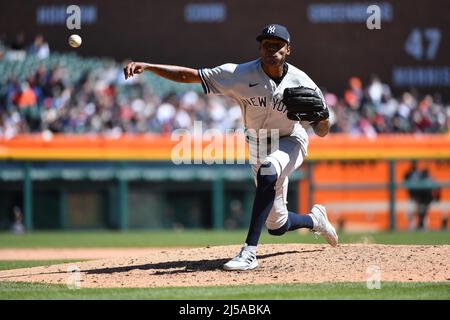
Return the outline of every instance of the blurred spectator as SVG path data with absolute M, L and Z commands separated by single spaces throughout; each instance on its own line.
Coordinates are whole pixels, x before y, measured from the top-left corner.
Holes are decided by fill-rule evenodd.
M 349 80 L 349 88 L 345 91 L 344 96 L 345 101 L 350 108 L 354 110 L 356 110 L 360 108 L 360 104 L 363 96 L 362 84 L 361 80 L 357 77 L 351 77 Z
M 17 206 L 14 206 L 13 210 L 14 218 L 14 222 L 12 226 L 11 231 L 15 234 L 20 235 L 18 234 L 22 234 L 25 232 L 25 228 L 22 221 L 23 221 L 23 217 L 21 209 Z
M 20 51 L 25 50 L 26 46 L 25 39 L 25 34 L 22 32 L 21 32 L 17 34 L 15 38 L 11 43 L 11 49 L 15 51 Z
M 37 98 L 35 93 L 33 89 L 30 86 L 28 82 L 23 82 L 20 87 L 15 96 L 13 99 L 13 103 L 20 108 L 25 108 L 35 106 L 37 102 Z
M 406 187 L 413 205 L 407 213 L 409 224 L 409 229 L 424 230 L 425 228 L 425 223 L 429 208 L 432 202 L 440 200 L 440 189 L 436 183 L 429 174 L 429 169 L 418 170 L 417 161 L 413 161 L 410 168 L 405 175 L 404 181 L 406 182 Z M 417 223 L 415 222 L 414 215 L 417 215 Z
M 426 220 L 430 204 L 434 201 L 440 201 L 440 189 L 438 188 L 436 183 L 429 174 L 429 169 L 424 169 L 421 174 L 421 180 L 420 178 L 421 187 L 417 190 L 418 204 L 418 211 L 417 213 L 418 217 L 417 230 L 425 230 L 425 220 Z
M 382 83 L 379 77 L 375 75 L 373 75 L 371 81 L 371 82 L 367 89 L 370 98 L 372 102 L 376 105 L 378 110 L 381 104 L 382 100 L 383 97 L 386 96 L 390 95 L 390 89 L 388 85 Z
M 7 53 L 6 58 L 8 59 L 6 60 L 17 61 L 22 61 L 25 59 L 26 55 L 26 51 L 25 34 L 22 32 L 17 34 L 15 39 L 11 42 L 10 49 Z
M 4 47 L 2 45 L 0 41 L 0 61 L 2 61 L 4 59 L 5 53 Z
M 441 230 L 445 231 L 446 229 L 447 231 L 448 219 L 448 215 L 450 214 L 446 213 L 443 213 L 442 217 L 441 226 Z
M 33 43 L 30 47 L 28 51 L 29 54 L 34 55 L 39 59 L 42 60 L 48 58 L 50 54 L 50 51 L 48 43 L 44 40 L 44 37 L 40 34 L 35 37 L 35 39 Z
M 422 174 L 418 168 L 417 161 L 413 160 L 415 161 L 411 161 L 411 165 L 405 174 L 404 179 L 409 197 L 410 201 L 407 212 L 406 212 L 409 223 L 409 230 L 415 230 L 415 215 L 418 210 L 418 205 L 419 201 L 418 198 L 417 185 L 419 184 Z

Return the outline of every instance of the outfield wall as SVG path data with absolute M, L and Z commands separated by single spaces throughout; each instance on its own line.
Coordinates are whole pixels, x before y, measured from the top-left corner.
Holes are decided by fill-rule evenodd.
M 28 227 L 37 229 L 79 228 L 109 228 L 116 229 L 139 228 L 245 228 L 249 220 L 254 188 L 248 164 L 204 164 L 176 165 L 171 162 L 171 154 L 178 141 L 172 141 L 169 136 L 144 135 L 138 136 L 127 136 L 117 139 L 93 136 L 23 136 L 0 141 L 0 228 L 8 228 L 14 206 L 22 207 Z M 439 229 L 450 211 L 450 136 L 383 136 L 374 140 L 330 134 L 326 139 L 312 138 L 306 163 L 290 179 L 289 210 L 307 212 L 312 204 L 318 202 L 327 205 L 331 219 L 347 229 L 383 230 L 393 227 L 404 229 L 408 227 L 406 213 L 410 205 L 403 183 L 403 177 L 412 159 L 418 159 L 420 168 L 428 168 L 431 175 L 442 188 L 441 201 L 432 204 L 428 226 L 433 229 Z M 222 145 L 222 149 L 203 160 L 212 160 L 213 156 L 231 154 L 248 163 L 248 150 Z M 192 141 L 192 162 L 197 161 L 195 143 L 204 152 L 212 141 Z
M 99 135 L 47 135 L 20 135 L 13 138 L 0 140 L 0 160 L 52 160 L 75 161 L 171 161 L 173 148 L 188 139 L 192 161 L 199 160 L 207 161 L 216 160 L 226 160 L 227 155 L 233 160 L 248 160 L 248 150 L 243 137 L 239 135 L 233 135 L 228 139 L 223 136 L 218 136 L 210 140 L 204 139 L 200 142 L 188 136 L 179 138 L 154 134 L 132 135 L 124 135 L 118 139 Z M 307 160 L 321 161 L 336 160 L 348 160 L 427 159 L 446 160 L 450 159 L 450 135 L 383 135 L 374 139 L 363 137 L 352 137 L 346 134 L 329 134 L 326 138 L 310 137 L 310 141 Z M 208 146 L 221 147 L 218 156 L 212 154 L 202 158 L 203 152 Z M 202 152 L 197 152 L 196 147 L 200 147 Z

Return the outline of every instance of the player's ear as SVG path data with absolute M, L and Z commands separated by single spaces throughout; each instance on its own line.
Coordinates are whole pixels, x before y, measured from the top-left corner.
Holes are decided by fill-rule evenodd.
M 289 56 L 291 51 L 290 50 L 290 46 L 288 43 L 287 46 L 286 55 Z

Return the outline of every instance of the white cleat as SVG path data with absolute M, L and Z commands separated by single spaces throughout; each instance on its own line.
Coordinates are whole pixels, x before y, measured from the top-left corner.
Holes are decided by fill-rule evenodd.
M 325 207 L 319 204 L 315 204 L 311 210 L 311 214 L 313 218 L 314 226 L 312 230 L 315 234 L 322 235 L 331 246 L 336 247 L 338 243 L 338 236 L 335 229 L 329 221 L 327 215 Z
M 240 253 L 234 258 L 225 264 L 223 265 L 223 269 L 229 271 L 240 271 L 251 270 L 257 267 L 258 265 L 257 259 L 256 257 L 256 253 L 249 249 L 247 245 L 245 244 L 241 249 Z

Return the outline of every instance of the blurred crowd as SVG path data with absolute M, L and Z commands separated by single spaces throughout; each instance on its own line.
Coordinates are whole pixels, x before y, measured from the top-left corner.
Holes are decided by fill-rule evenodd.
M 94 69 L 84 74 L 76 81 L 70 81 L 68 70 L 57 65 L 49 68 L 43 64 L 21 81 L 13 76 L 0 82 L 0 136 L 9 138 L 21 133 L 91 133 L 118 136 L 124 133 L 169 133 L 178 128 L 192 128 L 195 120 L 202 121 L 203 129 L 216 128 L 222 131 L 242 127 L 240 107 L 235 101 L 218 96 L 206 96 L 199 91 L 175 92 L 159 97 L 142 77 L 136 77 L 124 82 L 121 64 L 113 63 L 102 69 Z M 405 92 L 399 97 L 394 97 L 389 86 L 374 75 L 370 82 L 364 85 L 359 77 L 353 77 L 349 80 L 348 87 L 342 95 L 324 91 L 325 98 L 330 108 L 331 131 L 371 137 L 385 133 L 446 133 L 450 124 L 450 105 L 443 103 L 439 96 L 426 95 L 422 96 L 413 91 Z M 37 36 L 33 43 L 27 47 L 19 36 L 14 43 L 0 50 L 0 59 L 9 63 L 20 63 L 22 55 L 35 55 L 40 60 L 47 59 L 50 54 L 50 48 L 42 36 Z
M 169 133 L 178 128 L 191 128 L 195 121 L 202 121 L 203 129 L 216 128 L 222 131 L 242 127 L 240 108 L 238 104 L 219 96 L 207 97 L 199 92 L 193 91 L 178 93 L 173 92 L 161 97 L 153 92 L 152 88 L 140 76 L 124 81 L 122 65 L 111 64 L 103 69 L 95 69 L 86 73 L 78 80 L 74 82 L 69 81 L 68 70 L 58 66 L 48 69 L 42 64 L 36 71 L 30 73 L 24 81 L 19 81 L 13 76 L 0 84 L 0 136 L 12 137 L 20 133 L 29 133 L 42 132 L 50 134 L 55 133 L 94 133 L 112 136 L 119 136 L 123 133 Z M 2 57 L 12 63 L 20 63 L 20 50 L 26 47 L 15 48 Z M 25 54 L 35 54 L 36 50 L 30 48 Z
M 169 94 L 163 98 L 152 93 L 151 88 L 139 81 L 131 81 L 119 94 L 119 84 L 122 80 L 122 70 L 112 67 L 108 70 L 97 70 L 85 75 L 76 83 L 67 82 L 67 71 L 57 66 L 49 71 L 41 67 L 23 82 L 19 82 L 14 79 L 8 79 L 4 95 L 0 98 L 2 102 L 0 108 L 0 135 L 11 137 L 23 132 L 70 133 L 95 133 L 118 137 L 123 133 L 169 133 L 178 128 L 192 128 L 194 120 L 200 120 L 205 128 L 218 128 L 222 130 L 240 127 L 240 107 L 236 104 L 229 104 L 219 97 L 208 98 L 193 91 L 180 94 Z
M 381 81 L 377 76 L 373 76 L 369 84 L 364 87 L 361 80 L 357 77 L 351 77 L 343 96 L 339 97 L 329 92 L 323 92 L 331 111 L 332 132 L 340 132 L 352 135 L 362 135 L 373 137 L 383 133 L 447 133 L 450 125 L 450 103 L 444 103 L 439 95 L 420 95 L 414 90 L 403 92 L 398 98 L 393 95 L 389 86 Z

